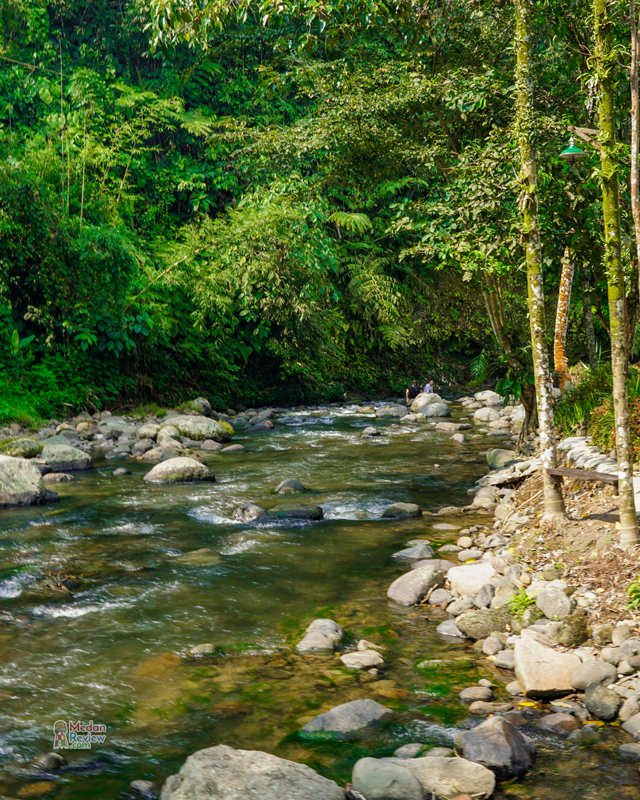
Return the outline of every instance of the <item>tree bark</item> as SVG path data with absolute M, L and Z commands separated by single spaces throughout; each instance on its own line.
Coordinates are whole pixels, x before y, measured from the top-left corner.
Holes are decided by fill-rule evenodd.
M 588 359 L 591 370 L 595 370 L 598 365 L 598 359 L 592 311 L 591 288 L 584 270 L 581 274 L 581 295 L 583 310 L 583 319 L 587 348 Z
M 640 54 L 640 42 L 638 38 L 638 29 L 635 14 L 635 0 L 630 0 L 631 50 L 630 84 L 631 94 L 631 153 L 630 186 L 631 203 L 636 243 L 636 261 L 640 264 L 640 177 L 639 166 L 640 100 L 638 76 L 638 62 Z
M 560 373 L 560 388 L 564 393 L 565 385 L 570 382 L 569 366 L 566 351 L 566 343 L 571 295 L 575 268 L 568 249 L 565 248 L 558 298 L 554 342 L 554 366 L 556 371 Z
M 521 184 L 520 207 L 523 219 L 521 240 L 525 247 L 527 268 L 528 300 L 534 374 L 540 434 L 542 469 L 544 488 L 544 519 L 552 523 L 565 517 L 565 509 L 561 485 L 553 482 L 546 470 L 557 465 L 557 456 L 546 332 L 538 205 L 537 174 L 535 153 L 533 141 L 534 119 L 530 32 L 532 0 L 515 0 L 516 22 L 516 127 L 520 152 L 521 167 L 519 179 Z
M 614 81 L 617 58 L 612 47 L 612 7 L 607 0 L 594 0 L 594 13 L 597 75 L 599 88 L 599 134 L 601 162 L 601 177 L 604 229 L 605 268 L 607 276 L 613 387 L 613 396 L 619 481 L 620 533 L 622 547 L 632 546 L 638 542 L 638 532 L 633 485 L 631 445 L 627 390 L 627 336 L 625 316 L 625 288 L 621 257 L 622 250 L 618 185 L 618 158 L 615 133 Z

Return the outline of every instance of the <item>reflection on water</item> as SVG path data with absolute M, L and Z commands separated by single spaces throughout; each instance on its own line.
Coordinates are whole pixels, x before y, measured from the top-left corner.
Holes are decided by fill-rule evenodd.
M 27 778 L 17 773 L 34 756 L 52 748 L 52 726 L 56 719 L 92 720 L 108 725 L 107 745 L 97 751 L 69 754 L 71 765 L 54 788 L 63 800 L 91 797 L 115 800 L 134 777 L 161 780 L 177 769 L 190 751 L 222 741 L 234 746 L 265 749 L 311 765 L 337 780 L 347 781 L 353 760 L 364 754 L 388 754 L 401 743 L 416 740 L 447 742 L 466 712 L 456 701 L 457 691 L 491 672 L 479 666 L 469 645 L 451 645 L 439 639 L 424 609 L 402 609 L 386 603 L 386 586 L 402 570 L 390 555 L 416 536 L 444 542 L 443 533 L 431 530 L 429 518 L 396 523 L 379 517 L 393 501 L 417 502 L 424 507 L 467 503 L 467 490 L 486 469 L 481 452 L 488 440 L 474 439 L 462 447 L 429 428 L 374 422 L 388 432 L 377 440 L 357 438 L 373 418 L 359 415 L 357 406 L 329 406 L 281 413 L 271 433 L 237 435 L 249 452 L 236 455 L 203 454 L 217 474 L 215 485 L 150 486 L 140 480 L 149 466 L 129 461 L 133 475 L 112 478 L 113 463 L 59 486 L 60 505 L 0 512 L 0 757 L 7 770 L 0 780 L 0 796 L 17 797 Z M 585 799 L 623 797 L 633 780 L 630 767 L 611 760 L 610 749 L 600 745 L 585 751 L 542 742 L 540 759 L 544 766 L 523 783 L 502 789 L 504 797 L 561 798 L 568 782 L 580 787 Z M 293 735 L 306 719 L 343 701 L 369 696 L 397 710 L 396 723 L 368 743 L 310 744 Z M 301 657 L 291 647 L 310 620 L 319 615 L 335 617 L 352 639 L 364 636 L 383 645 L 388 667 L 378 681 L 345 671 L 334 657 Z M 235 523 L 229 518 L 234 507 L 249 500 L 268 508 L 284 502 L 306 502 L 324 507 L 324 522 Z M 293 476 L 312 491 L 297 497 L 274 495 L 276 485 Z M 204 642 L 216 647 L 212 656 L 199 659 L 187 656 L 189 649 Z M 416 668 L 426 659 L 443 662 L 428 668 Z M 73 580 L 71 593 L 59 584 L 64 577 Z

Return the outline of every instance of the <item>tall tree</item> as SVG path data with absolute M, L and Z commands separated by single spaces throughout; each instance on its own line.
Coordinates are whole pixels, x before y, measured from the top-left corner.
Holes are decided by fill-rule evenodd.
M 515 44 L 516 48 L 516 129 L 520 151 L 521 169 L 519 178 L 521 187 L 520 208 L 522 215 L 522 228 L 521 241 L 525 248 L 527 270 L 528 300 L 534 375 L 537 398 L 544 490 L 544 516 L 547 521 L 554 522 L 566 515 L 561 485 L 548 474 L 547 469 L 557 466 L 557 456 L 547 344 L 538 201 L 537 172 L 535 149 L 533 140 L 534 126 L 533 85 L 531 55 L 531 28 L 532 0 L 515 0 L 516 24 Z
M 607 279 L 613 386 L 613 397 L 619 478 L 620 536 L 623 547 L 631 546 L 639 540 L 633 486 L 631 439 L 628 409 L 627 382 L 627 354 L 628 343 L 625 314 L 625 288 L 622 264 L 622 248 L 618 183 L 618 155 L 615 132 L 614 82 L 617 59 L 612 40 L 613 8 L 609 0 L 594 0 L 594 14 L 597 76 L 599 93 L 599 132 L 601 164 L 600 175 L 604 223 L 604 263 Z

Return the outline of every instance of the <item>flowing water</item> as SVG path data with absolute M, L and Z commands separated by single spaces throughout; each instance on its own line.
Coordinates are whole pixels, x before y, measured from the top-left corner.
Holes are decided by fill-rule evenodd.
M 270 434 L 237 434 L 248 453 L 206 456 L 218 479 L 215 484 L 155 486 L 142 483 L 148 464 L 128 462 L 133 475 L 113 477 L 114 462 L 78 476 L 76 482 L 56 485 L 62 499 L 58 505 L 0 511 L 0 765 L 0 797 L 116 800 L 133 779 L 145 778 L 161 783 L 194 750 L 222 742 L 237 747 L 266 750 L 308 764 L 344 785 L 355 760 L 363 755 L 388 755 L 401 744 L 415 740 L 449 744 L 457 726 L 466 725 L 466 708 L 457 702 L 457 691 L 485 676 L 504 685 L 513 675 L 497 673 L 466 644 L 447 643 L 434 630 L 442 618 L 422 608 L 403 609 L 386 602 L 386 587 L 404 570 L 390 556 L 416 536 L 439 544 L 457 537 L 432 529 L 437 521 L 469 526 L 475 518 L 443 517 L 404 521 L 381 520 L 382 510 L 395 501 L 417 502 L 424 507 L 468 503 L 467 491 L 486 470 L 483 450 L 501 441 L 483 436 L 461 446 L 426 426 L 374 423 L 386 433 L 376 440 L 357 437 L 370 420 L 354 406 L 323 406 L 279 413 Z M 597 745 L 582 749 L 535 735 L 539 750 L 537 768 L 522 782 L 501 785 L 496 797 L 564 800 L 567 788 L 579 788 L 585 800 L 639 796 L 638 769 L 615 756 L 618 730 L 609 726 Z M 396 710 L 396 722 L 367 742 L 322 744 L 303 740 L 296 733 L 307 720 L 341 702 L 368 696 Z M 347 644 L 363 636 L 382 644 L 387 667 L 378 680 L 342 669 L 337 657 L 301 656 L 292 648 L 312 618 L 332 616 L 348 631 Z M 32 757 L 52 749 L 54 722 L 60 718 L 106 724 L 107 741 L 89 751 L 66 751 L 70 765 L 48 783 L 27 767 Z M 229 520 L 233 507 L 250 499 L 266 507 L 293 501 L 322 505 L 325 521 L 239 524 Z M 286 477 L 294 477 L 314 491 L 299 497 L 278 497 L 272 491 Z M 213 643 L 216 652 L 204 658 L 187 657 L 188 649 L 202 643 Z M 71 594 L 54 587 L 59 578 L 71 576 L 78 584 Z

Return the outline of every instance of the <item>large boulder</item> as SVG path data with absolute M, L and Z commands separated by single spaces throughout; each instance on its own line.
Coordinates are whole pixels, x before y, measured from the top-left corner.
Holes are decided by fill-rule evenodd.
M 38 455 L 43 447 L 37 440 L 26 437 L 21 437 L 7 442 L 0 450 L 3 455 L 14 457 L 28 458 L 32 458 Z
M 383 518 L 399 519 L 414 518 L 422 517 L 422 509 L 418 504 L 399 502 L 391 505 L 383 512 Z
M 391 584 L 387 592 L 387 597 L 394 602 L 404 606 L 410 606 L 421 602 L 426 596 L 431 588 L 442 585 L 444 581 L 444 573 L 436 567 L 429 565 L 414 570 L 399 577 Z
M 46 490 L 41 473 L 37 466 L 31 462 L 23 459 L 4 455 L 0 455 L 0 507 L 29 505 L 43 503 L 46 497 Z
M 87 470 L 93 468 L 93 462 L 91 457 L 86 453 L 67 444 L 45 444 L 41 456 L 47 465 L 55 472 L 65 472 L 79 470 Z
M 230 440 L 231 436 L 228 430 L 220 422 L 205 416 L 175 415 L 168 418 L 161 424 L 160 431 L 168 426 L 172 426 L 183 436 L 199 441 L 210 439 L 220 442 L 225 442 Z
M 444 403 L 432 403 L 422 408 L 418 413 L 423 416 L 428 418 L 435 417 L 447 417 L 451 415 L 451 413 L 448 405 Z
M 393 711 L 370 699 L 360 699 L 342 704 L 314 718 L 301 729 L 300 734 L 304 737 L 318 739 L 332 739 L 345 741 L 365 737 L 372 734 L 384 723 L 392 719 L 395 715 Z
M 490 562 L 479 562 L 479 563 L 455 567 L 449 570 L 447 576 L 451 584 L 451 589 L 462 595 L 475 595 L 496 575 L 496 571 Z
M 419 413 L 424 408 L 429 405 L 443 402 L 442 399 L 437 393 L 427 393 L 429 394 L 422 393 L 415 398 L 410 409 L 411 413 Z
M 368 800 L 424 800 L 424 791 L 418 779 L 404 765 L 368 757 L 358 760 L 354 766 L 352 776 L 352 788 Z
M 504 399 L 501 395 L 491 390 L 485 390 L 474 393 L 474 400 L 477 401 L 492 405 L 502 404 Z
M 575 671 L 582 661 L 576 656 L 569 653 L 561 653 L 541 644 L 530 637 L 521 636 L 515 644 L 515 669 L 516 677 L 526 697 L 549 698 L 559 697 L 574 692 L 571 680 Z
M 532 767 L 536 749 L 532 740 L 521 732 L 510 722 L 503 717 L 492 717 L 471 730 L 458 733 L 453 740 L 465 759 L 480 764 L 493 771 L 497 777 L 505 779 L 522 777 Z
M 225 745 L 219 745 L 196 752 L 187 758 L 179 773 L 168 778 L 162 790 L 161 800 L 236 800 L 254 798 L 262 800 L 344 800 L 346 794 L 336 783 L 319 775 L 308 766 L 299 764 L 259 751 L 236 750 Z
M 497 609 L 486 609 L 465 611 L 456 618 L 456 624 L 460 631 L 468 638 L 476 640 L 485 639 L 494 631 L 502 631 L 506 630 L 506 626 L 512 622 L 512 616 L 506 608 L 501 608 Z
M 152 483 L 169 483 L 188 482 L 215 481 L 215 476 L 213 471 L 206 465 L 187 457 L 174 457 L 155 465 L 143 478 L 144 481 Z

